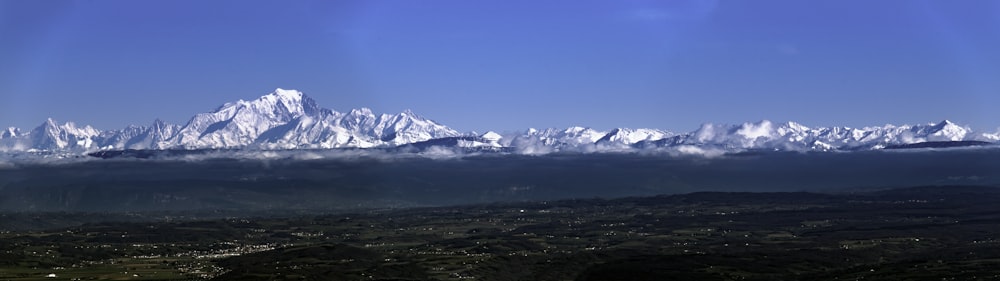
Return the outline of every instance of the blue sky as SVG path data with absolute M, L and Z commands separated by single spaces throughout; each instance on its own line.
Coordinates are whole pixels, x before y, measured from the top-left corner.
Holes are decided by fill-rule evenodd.
M 704 122 L 733 123 L 762 120 L 795 121 L 812 126 L 855 126 L 935 122 L 946 118 L 981 130 L 996 131 L 1000 118 L 1000 1 L 699 1 L 4 1 L 0 1 L 0 126 L 35 127 L 49 117 L 107 129 L 150 123 L 156 118 L 183 125 L 193 114 L 209 111 L 228 101 L 256 98 L 278 87 L 301 90 L 325 107 L 340 111 L 361 107 L 392 113 L 408 109 L 462 131 L 511 130 L 579 125 L 603 129 L 618 127 L 649 127 L 688 132 Z

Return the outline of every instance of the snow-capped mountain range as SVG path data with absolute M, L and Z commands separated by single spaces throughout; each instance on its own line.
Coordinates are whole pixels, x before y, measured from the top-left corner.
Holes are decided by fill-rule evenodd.
M 809 151 L 880 149 L 888 146 L 941 141 L 975 141 L 998 142 L 1000 133 L 978 133 L 949 121 L 915 125 L 889 125 L 863 128 L 835 127 L 811 128 L 794 122 L 776 123 L 764 121 L 734 125 L 705 124 L 693 132 L 675 133 L 654 129 L 617 128 L 609 131 L 602 131 L 581 127 L 562 129 L 529 129 L 525 131 L 502 134 L 490 131 L 484 134 L 461 133 L 408 110 L 397 114 L 375 114 L 367 107 L 343 113 L 320 107 L 315 101 L 299 91 L 278 89 L 271 93 L 254 100 L 227 103 L 210 112 L 197 114 L 184 125 L 176 125 L 157 120 L 147 126 L 131 126 L 118 130 L 103 131 L 69 122 L 60 124 L 52 119 L 29 131 L 11 127 L 0 132 L 0 151 L 16 152 L 23 151 L 91 152 L 101 150 L 142 149 L 208 149 L 231 148 L 265 149 L 398 147 L 402 145 L 428 143 L 467 148 L 503 149 L 526 154 L 539 154 L 563 151 L 589 152 L 657 148 L 690 148 L 735 151 L 755 149 Z
M 212 112 L 196 114 L 184 126 L 169 124 L 158 119 L 148 126 L 130 126 L 120 130 L 99 131 L 89 126 L 80 127 L 71 122 L 60 124 L 51 119 L 29 132 L 9 127 L 0 137 L 0 150 L 15 151 L 39 150 L 52 151 L 85 151 L 127 149 L 195 149 L 240 148 L 268 149 L 365 147 L 394 146 L 438 138 L 460 136 L 459 132 L 408 111 L 397 114 L 386 114 L 376 115 L 366 108 L 358 109 L 343 113 L 319 107 L 314 100 L 299 91 L 279 89 L 252 101 L 241 100 L 222 105 Z

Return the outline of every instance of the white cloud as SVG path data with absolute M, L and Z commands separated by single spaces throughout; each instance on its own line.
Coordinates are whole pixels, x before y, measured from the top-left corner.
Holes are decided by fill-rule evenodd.
M 726 155 L 724 150 L 686 145 L 674 147 L 661 147 L 635 148 L 627 145 L 613 144 L 581 144 L 557 146 L 549 145 L 536 138 L 522 138 L 515 142 L 511 152 L 491 152 L 487 153 L 451 147 L 435 146 L 421 150 L 348 149 L 312 150 L 226 150 L 183 153 L 179 154 L 164 153 L 163 155 L 144 159 L 134 158 L 125 158 L 103 159 L 81 155 L 14 153 L 0 154 L 0 169 L 11 169 L 23 165 L 58 165 L 79 163 L 91 161 L 171 161 L 196 162 L 223 159 L 262 161 L 308 161 L 329 159 L 330 160 L 362 160 L 391 161 L 421 158 L 439 160 L 452 159 L 489 154 L 501 155 L 533 155 L 540 156 L 555 153 L 569 153 L 586 154 L 599 153 L 620 154 L 637 153 L 645 155 L 662 155 L 668 157 L 702 156 L 711 158 Z
M 703 148 L 701 147 L 689 145 L 682 145 L 675 147 L 677 153 L 684 155 L 693 155 L 702 156 L 710 158 L 719 157 L 725 155 L 725 151 L 718 149 Z

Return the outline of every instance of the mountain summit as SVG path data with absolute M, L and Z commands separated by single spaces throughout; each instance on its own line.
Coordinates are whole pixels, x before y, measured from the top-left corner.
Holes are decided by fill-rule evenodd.
M 457 131 L 407 111 L 397 114 L 384 114 L 377 116 L 368 108 L 352 110 L 346 114 L 319 107 L 313 99 L 298 91 L 278 89 L 253 101 L 239 101 L 225 104 L 213 112 L 197 114 L 173 136 L 169 139 L 164 147 L 191 148 L 242 148 L 251 147 L 272 149 L 394 146 L 402 144 L 460 135 Z
M 282 126 L 306 116 L 317 116 L 322 115 L 324 110 L 318 107 L 314 101 L 300 92 L 293 90 L 280 89 L 251 101 L 240 100 L 222 105 L 213 112 L 197 114 L 171 138 L 168 140 L 167 147 L 199 148 L 223 148 L 244 147 L 254 143 L 259 136 L 274 128 Z

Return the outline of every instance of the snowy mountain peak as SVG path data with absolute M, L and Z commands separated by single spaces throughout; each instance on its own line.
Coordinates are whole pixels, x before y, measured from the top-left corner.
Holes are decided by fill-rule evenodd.
M 20 134 L 16 137 L 21 140 L 15 141 L 14 147 L 20 149 L 53 150 L 76 149 L 89 149 L 94 147 L 95 143 L 95 139 L 102 133 L 90 126 L 78 127 L 73 122 L 68 122 L 60 125 L 56 120 L 49 118 L 44 123 L 25 134 Z
M 9 127 L 3 131 L 0 135 L 0 139 L 9 138 L 13 138 L 17 137 L 21 135 L 21 132 L 19 128 L 13 127 Z
M 372 128 L 373 134 L 388 145 L 398 145 L 411 143 L 444 137 L 452 137 L 461 135 L 460 133 L 436 122 L 432 120 L 424 118 L 407 109 L 397 115 L 384 114 L 377 118 L 377 122 Z
M 410 117 L 414 118 L 423 119 L 422 117 L 416 114 L 410 109 L 404 109 L 399 115 L 403 117 Z
M 481 138 L 487 141 L 495 142 L 501 139 L 502 137 L 501 135 L 497 133 L 492 131 L 489 131 L 479 136 Z
M 362 108 L 357 109 L 353 109 L 347 114 L 352 115 L 373 116 L 374 116 L 374 114 L 371 109 L 366 107 L 362 107 Z
M 152 127 L 163 127 L 168 125 L 168 123 L 158 118 L 156 120 L 155 118 L 152 124 Z
M 280 88 L 276 88 L 271 94 L 261 97 L 276 96 L 281 97 L 286 99 L 295 100 L 301 100 L 305 96 L 302 92 L 292 89 L 287 90 Z
M 43 122 L 42 126 L 54 128 L 58 127 L 58 122 L 52 118 L 47 118 L 45 122 Z
M 958 125 L 948 120 L 943 120 L 929 128 L 930 133 L 928 134 L 927 139 L 931 141 L 960 141 L 966 139 L 972 129 Z
M 930 124 L 932 130 L 940 131 L 943 130 L 955 130 L 963 128 L 963 127 L 948 120 L 944 120 L 935 124 L 935 123 Z
M 273 92 L 258 99 L 254 105 L 271 110 L 277 114 L 285 113 L 297 116 L 306 115 L 314 115 L 319 113 L 320 108 L 313 99 L 310 98 L 303 93 L 296 90 L 286 90 L 279 88 Z
M 795 122 L 789 121 L 783 125 L 783 127 L 791 130 L 802 131 L 806 131 L 810 130 L 810 128 L 801 124 Z
M 606 143 L 617 143 L 629 145 L 643 141 L 653 141 L 662 139 L 672 135 L 671 133 L 654 129 L 640 129 L 616 128 L 611 131 L 597 141 L 599 142 Z

